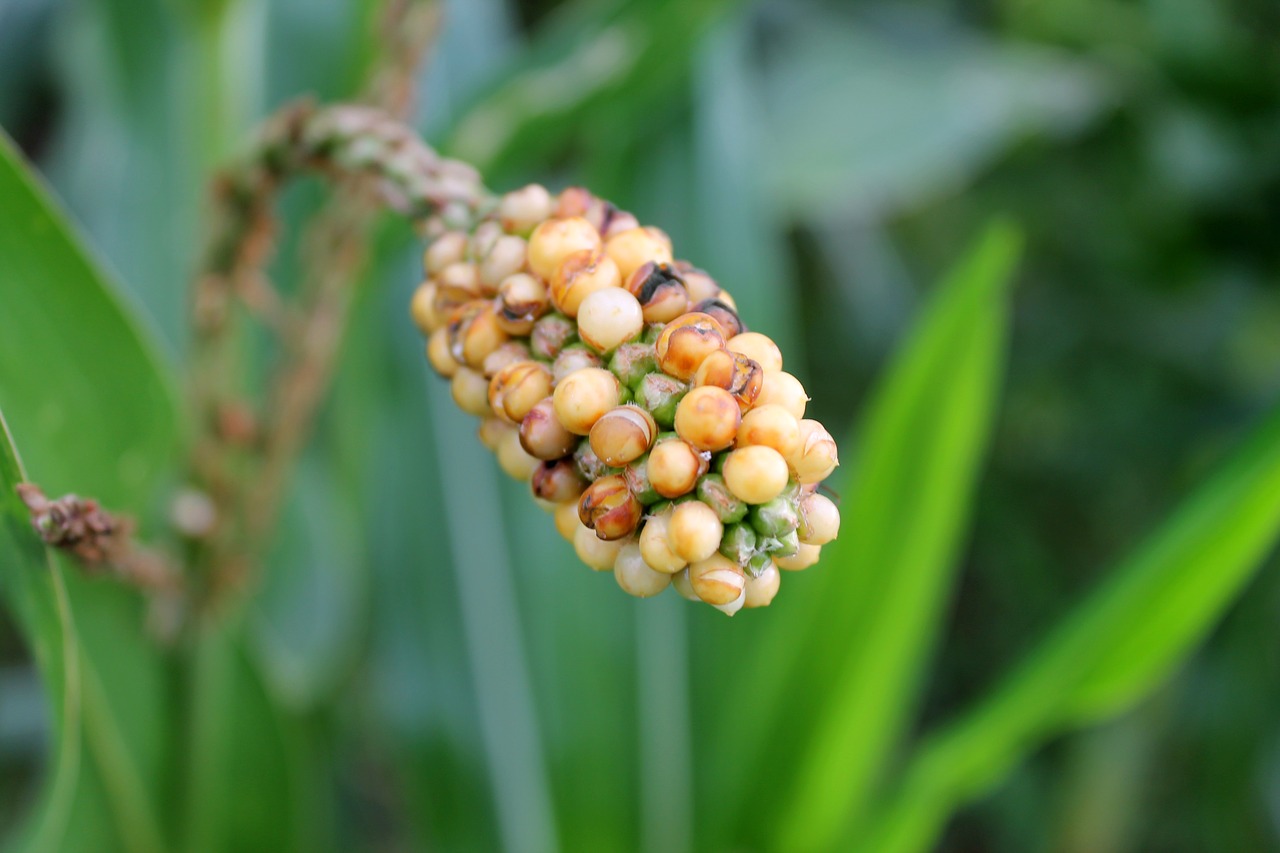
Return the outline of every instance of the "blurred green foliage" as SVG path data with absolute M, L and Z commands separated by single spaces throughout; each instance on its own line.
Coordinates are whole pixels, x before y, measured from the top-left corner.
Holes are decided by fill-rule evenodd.
M 1277 496 L 1274 418 L 1224 467 L 1220 464 L 1280 398 L 1280 9 L 1266 0 L 1104 0 L 871 3 L 687 0 L 510 3 L 449 0 L 444 31 L 422 78 L 420 125 L 433 143 L 482 167 L 491 186 L 583 183 L 670 232 L 681 251 L 731 288 L 747 321 L 777 338 L 844 450 L 846 538 L 815 571 L 790 577 L 772 609 L 730 620 L 668 597 L 637 603 L 583 569 L 519 486 L 503 481 L 440 385 L 428 378 L 404 306 L 418 274 L 410 235 L 392 224 L 381 235 L 331 399 L 298 476 L 262 591 L 242 619 L 207 639 L 195 668 L 179 671 L 143 639 L 142 607 L 125 591 L 56 568 L 45 580 L 9 498 L 0 497 L 0 830 L 33 832 L 75 809 L 64 850 L 150 850 L 172 838 L 184 849 L 816 849 L 932 842 L 954 851 L 1273 850 L 1280 844 L 1280 656 L 1274 640 L 1280 597 L 1275 561 L 1227 608 L 1270 547 Z M 53 185 L 113 276 L 69 244 L 21 279 L 0 263 L 0 403 L 30 474 L 51 487 L 91 493 L 154 521 L 172 439 L 166 373 L 148 366 L 152 330 L 174 360 L 185 350 L 185 285 L 198 249 L 204 179 L 273 106 L 307 91 L 327 100 L 351 96 L 370 55 L 373 0 L 109 0 L 97 3 L 13 0 L 0 7 L 0 121 Z M 942 287 L 932 287 L 999 213 L 1024 232 L 1016 292 L 1008 293 L 998 231 Z M 16 257 L 40 208 L 0 181 L 0 246 Z M 1114 722 L 1063 738 L 1058 732 L 1139 697 L 1226 609 L 1222 620 L 1165 686 Z M 322 194 L 303 185 L 285 200 L 292 235 Z M 126 439 L 154 442 L 130 480 L 114 475 Z M 64 406 L 80 433 L 44 440 L 44 410 Z M 33 318 L 66 298 L 81 306 L 43 334 Z M 114 307 L 113 277 L 140 308 L 141 326 Z M 287 238 L 274 271 L 286 287 L 299 269 Z M 0 488 L 19 473 L 0 441 Z M 4 370 L 35 363 L 48 386 Z

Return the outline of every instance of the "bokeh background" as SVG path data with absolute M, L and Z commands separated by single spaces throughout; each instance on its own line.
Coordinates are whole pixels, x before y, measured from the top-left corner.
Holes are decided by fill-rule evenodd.
M 814 399 L 809 409 L 838 436 L 849 435 L 870 387 L 937 279 L 995 213 L 1025 229 L 1007 377 L 972 515 L 974 525 L 923 694 L 921 727 L 946 718 L 973 699 L 1175 505 L 1280 394 L 1280 6 L 1269 0 L 979 0 L 894 3 L 696 0 L 532 2 L 449 0 L 438 44 L 422 73 L 417 124 L 433 145 L 479 166 L 491 187 L 583 184 L 670 232 L 678 248 L 730 287 L 750 324 L 775 336 Z M 729 620 L 670 596 L 638 604 L 583 568 L 518 486 L 504 481 L 441 386 L 429 380 L 404 306 L 418 278 L 411 234 L 388 223 L 364 288 L 335 391 L 304 463 L 264 589 L 250 619 L 251 655 L 266 691 L 284 710 L 289 789 L 311 834 L 303 849 L 686 849 L 724 842 L 753 849 L 751 829 L 721 837 L 706 829 L 718 784 L 757 786 L 765 822 L 774 781 L 709 759 L 689 718 L 723 687 L 722 670 L 752 671 L 764 636 L 741 623 L 771 619 L 769 611 Z M 44 174 L 176 359 L 185 351 L 185 288 L 198 250 L 205 178 L 273 107 L 307 92 L 329 101 L 352 95 L 370 51 L 375 3 L 306 0 L 5 0 L 0 5 L 0 123 Z M 1054 741 L 948 826 L 942 849 L 956 851 L 1280 850 L 1280 574 L 1273 560 L 1191 661 L 1164 688 L 1117 721 Z M 42 761 L 45 718 L 39 683 L 13 628 L 0 611 L 0 829 L 17 821 Z M 320 186 L 302 185 L 286 197 L 286 220 L 296 226 L 324 197 Z M 287 287 L 300 246 L 286 237 L 274 272 Z M 661 808 L 663 827 L 643 825 L 642 808 Z M 766 734 L 787 748 L 786 721 Z M 244 839 L 261 823 L 239 815 Z

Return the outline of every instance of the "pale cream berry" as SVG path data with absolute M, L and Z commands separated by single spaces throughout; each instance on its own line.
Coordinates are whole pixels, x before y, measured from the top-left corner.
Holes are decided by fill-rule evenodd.
M 796 452 L 800 443 L 799 421 L 786 409 L 777 403 L 756 406 L 744 414 L 738 429 L 735 446 L 742 447 L 758 445 L 773 448 L 786 459 Z
M 783 556 L 775 557 L 774 561 L 780 569 L 795 571 L 806 569 L 817 563 L 820 557 L 821 546 L 801 543 L 798 552 L 791 556 Z
M 618 406 L 621 389 L 620 383 L 612 373 L 601 368 L 584 368 L 567 375 L 557 383 L 553 396 L 556 415 L 565 428 L 578 435 L 587 435 L 595 423 L 607 412 Z
M 494 375 L 488 389 L 489 403 L 495 414 L 518 425 L 536 404 L 551 394 L 552 371 L 544 364 L 531 360 L 521 360 L 507 365 Z
M 715 606 L 729 605 L 737 600 L 745 589 L 745 577 L 743 569 L 731 560 L 718 553 L 714 553 L 703 560 L 691 562 L 688 569 L 690 582 L 694 592 L 702 601 Z
M 580 338 L 590 346 L 603 353 L 610 353 L 621 344 L 638 337 L 644 325 L 643 311 L 639 303 L 631 293 L 618 286 L 591 292 L 582 301 L 577 310 L 578 329 Z
M 723 473 L 725 484 L 733 495 L 749 504 L 761 504 L 766 503 L 781 494 L 789 481 L 789 470 L 785 459 L 775 449 L 759 445 L 754 445 L 732 450 L 724 460 Z
M 755 608 L 768 606 L 776 595 L 780 586 L 780 571 L 771 561 L 757 576 L 753 576 L 748 573 L 745 580 L 745 595 L 744 608 Z
M 731 617 L 744 607 L 746 596 L 745 587 L 735 599 L 727 604 L 723 604 L 711 605 L 716 609 L 725 614 Z
M 437 285 L 431 282 L 424 282 L 415 290 L 410 303 L 410 311 L 412 319 L 424 335 L 429 335 L 444 324 L 444 319 L 435 311 L 435 301 L 437 289 Z
M 729 338 L 726 342 L 726 347 L 729 351 L 739 353 L 746 356 L 759 364 L 767 374 L 783 370 L 783 358 L 780 349 L 774 341 L 766 335 L 756 332 L 745 332 Z
M 521 422 L 519 430 L 522 445 L 529 453 L 542 460 L 553 460 L 558 459 L 572 452 L 577 445 L 579 437 L 566 429 L 556 416 L 553 398 L 549 396 L 543 398 L 530 409 Z
M 690 601 L 699 602 L 701 600 L 694 591 L 689 576 L 688 569 L 684 569 L 674 574 L 671 579 L 671 585 L 681 596 Z
M 706 560 L 717 552 L 723 533 L 723 525 L 713 510 L 702 502 L 690 500 L 673 507 L 669 522 L 668 538 L 674 553 L 691 563 Z
M 627 593 L 636 597 L 645 598 L 657 595 L 670 585 L 671 574 L 656 571 L 648 565 L 643 556 L 639 544 L 629 543 L 622 548 L 616 557 L 613 570 L 616 582 Z
M 597 230 L 589 221 L 581 217 L 549 218 L 538 224 L 529 237 L 527 260 L 529 268 L 544 281 L 551 281 L 566 258 L 572 254 L 583 251 L 594 252 L 602 248 L 602 240 Z
M 589 434 L 591 446 L 599 458 L 609 467 L 621 467 L 639 458 L 652 446 L 658 430 L 652 415 L 637 406 L 624 405 L 607 412 L 592 427 Z
M 691 389 L 677 406 L 674 421 L 675 429 L 679 436 L 699 450 L 716 451 L 729 447 L 735 440 L 741 419 L 741 411 L 737 402 L 729 392 L 716 386 L 702 386 Z
M 795 452 L 786 458 L 788 463 L 800 483 L 806 485 L 820 482 L 830 475 L 838 465 L 838 456 L 836 444 L 829 432 L 817 420 L 803 419 L 799 421 L 800 441 Z
M 682 570 L 689 562 L 673 551 L 669 537 L 670 510 L 648 518 L 641 529 L 639 540 L 639 547 L 646 563 L 654 570 L 662 573 L 673 574 Z
M 514 430 L 503 435 L 498 444 L 497 451 L 497 456 L 500 467 L 512 478 L 521 481 L 529 481 L 537 467 L 541 464 L 540 461 L 525 451 L 521 445 L 518 433 Z
M 798 420 L 803 419 L 809 398 L 799 380 L 789 373 L 782 371 L 766 372 L 760 393 L 756 401 L 756 405 L 766 405 L 773 404 L 780 405 Z
M 838 508 L 829 498 L 816 492 L 811 492 L 802 496 L 798 505 L 799 524 L 798 535 L 801 543 L 820 546 L 829 543 L 838 537 L 841 519 Z
M 443 234 L 430 244 L 424 253 L 423 266 L 428 275 L 434 276 L 438 274 L 449 265 L 463 260 L 466 252 L 468 239 L 466 233 L 454 231 Z
M 576 531 L 583 526 L 578 516 L 577 498 L 557 505 L 553 514 L 554 523 L 559 534 L 568 541 L 574 542 Z
M 508 433 L 517 430 L 513 425 L 497 417 L 486 417 L 481 422 L 477 430 L 477 434 L 482 444 L 490 450 L 496 452 L 502 438 Z
M 646 474 L 653 489 L 664 498 L 675 498 L 688 493 L 694 489 L 698 479 L 709 468 L 709 461 L 686 441 L 679 439 L 668 439 L 655 444 L 646 461 Z
M 638 268 L 649 262 L 668 264 L 672 262 L 671 241 L 667 235 L 655 227 L 636 227 L 614 234 L 605 244 L 605 251 L 615 262 L 624 281 L 628 280 Z
M 430 335 L 426 347 L 426 352 L 428 360 L 437 373 L 447 378 L 453 377 L 460 366 L 451 353 L 450 341 L 447 329 L 439 328 Z
M 495 293 L 503 280 L 521 271 L 524 267 L 527 254 L 527 243 L 521 237 L 505 233 L 496 240 L 478 266 L 478 280 L 483 292 L 490 294 Z
M 457 291 L 464 291 L 479 295 L 479 275 L 477 265 L 467 262 L 459 261 L 446 266 L 436 275 L 436 281 L 442 292 Z
M 582 562 L 596 571 L 608 571 L 612 569 L 618 554 L 626 542 L 622 540 L 604 540 L 599 538 L 594 531 L 579 523 L 574 533 L 573 542 L 575 551 Z
M 555 202 L 546 188 L 538 184 L 530 184 L 522 188 L 506 193 L 500 201 L 497 213 L 504 229 L 514 233 L 525 233 L 553 214 Z
M 451 393 L 456 404 L 466 413 L 483 417 L 491 414 L 488 399 L 488 381 L 480 372 L 464 366 L 459 366 L 453 376 L 451 383 Z
M 581 251 L 569 255 L 562 263 L 550 280 L 550 294 L 552 302 L 559 311 L 570 317 L 576 317 L 581 305 L 587 296 L 598 291 L 620 288 L 621 279 L 615 262 L 601 251 Z

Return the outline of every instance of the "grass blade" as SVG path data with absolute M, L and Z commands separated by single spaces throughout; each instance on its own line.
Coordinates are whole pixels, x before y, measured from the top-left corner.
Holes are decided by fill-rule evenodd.
M 868 850 L 912 851 L 929 849 L 951 811 L 994 786 L 1020 759 L 1057 731 L 1121 711 L 1148 692 L 1221 617 L 1265 560 L 1280 535 L 1280 413 L 1276 411 L 1210 482 L 1193 494 L 1175 514 L 973 711 L 927 740 L 872 834 Z
M 1007 292 L 1020 241 L 1015 230 L 1005 223 L 991 226 L 937 294 L 935 302 L 889 372 L 868 412 L 857 475 L 848 504 L 846 529 L 829 554 L 821 609 L 813 624 L 822 626 L 822 645 L 830 649 L 822 681 L 828 684 L 801 756 L 774 838 L 779 850 L 830 849 L 833 841 L 863 810 L 909 720 L 950 586 L 984 449 L 988 441 L 1003 362 L 1007 321 Z

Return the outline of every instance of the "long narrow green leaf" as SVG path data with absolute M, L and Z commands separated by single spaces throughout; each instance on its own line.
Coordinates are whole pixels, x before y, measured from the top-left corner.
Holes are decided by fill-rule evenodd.
M 1280 414 L 1278 410 L 1212 480 L 1191 496 L 1170 519 L 973 711 L 926 741 L 870 839 L 868 849 L 880 851 L 927 850 L 952 811 L 990 788 L 1027 754 L 1057 731 L 1123 710 L 1148 692 L 1219 619 L 1260 567 L 1280 536 Z
M 7 140 L 0 136 L 0 311 L 5 327 L 0 339 L 0 401 L 16 444 L 22 448 L 27 475 L 52 495 L 71 491 L 99 498 L 109 508 L 127 511 L 145 520 L 178 445 L 174 385 L 157 356 L 151 341 L 76 236 L 74 229 Z M 62 849 L 126 850 L 147 853 L 163 849 L 162 802 L 170 794 L 164 781 L 164 736 L 168 714 L 164 658 L 144 630 L 143 602 L 137 594 L 109 582 L 87 580 L 74 571 L 63 575 L 81 653 L 81 675 L 103 689 L 82 692 L 88 761 L 83 763 Z
M 812 726 L 776 830 L 776 847 L 787 850 L 829 849 L 841 830 L 861 814 L 909 720 L 949 589 L 983 452 L 987 445 L 1003 363 L 1007 321 L 1007 292 L 1019 244 L 1017 232 L 1005 223 L 990 227 L 972 252 L 950 277 L 883 383 L 869 411 L 845 529 L 827 559 L 828 590 L 820 619 L 827 645 L 841 649 L 827 675 L 830 691 Z
M 61 849 L 72 804 L 81 760 L 79 657 L 66 592 L 59 571 L 27 521 L 28 511 L 15 492 L 15 486 L 26 479 L 3 417 L 0 412 L 0 599 L 13 609 L 26 642 L 30 645 L 43 679 L 53 717 L 51 753 L 54 757 L 46 773 L 39 806 L 16 840 L 16 849 L 34 853 Z

